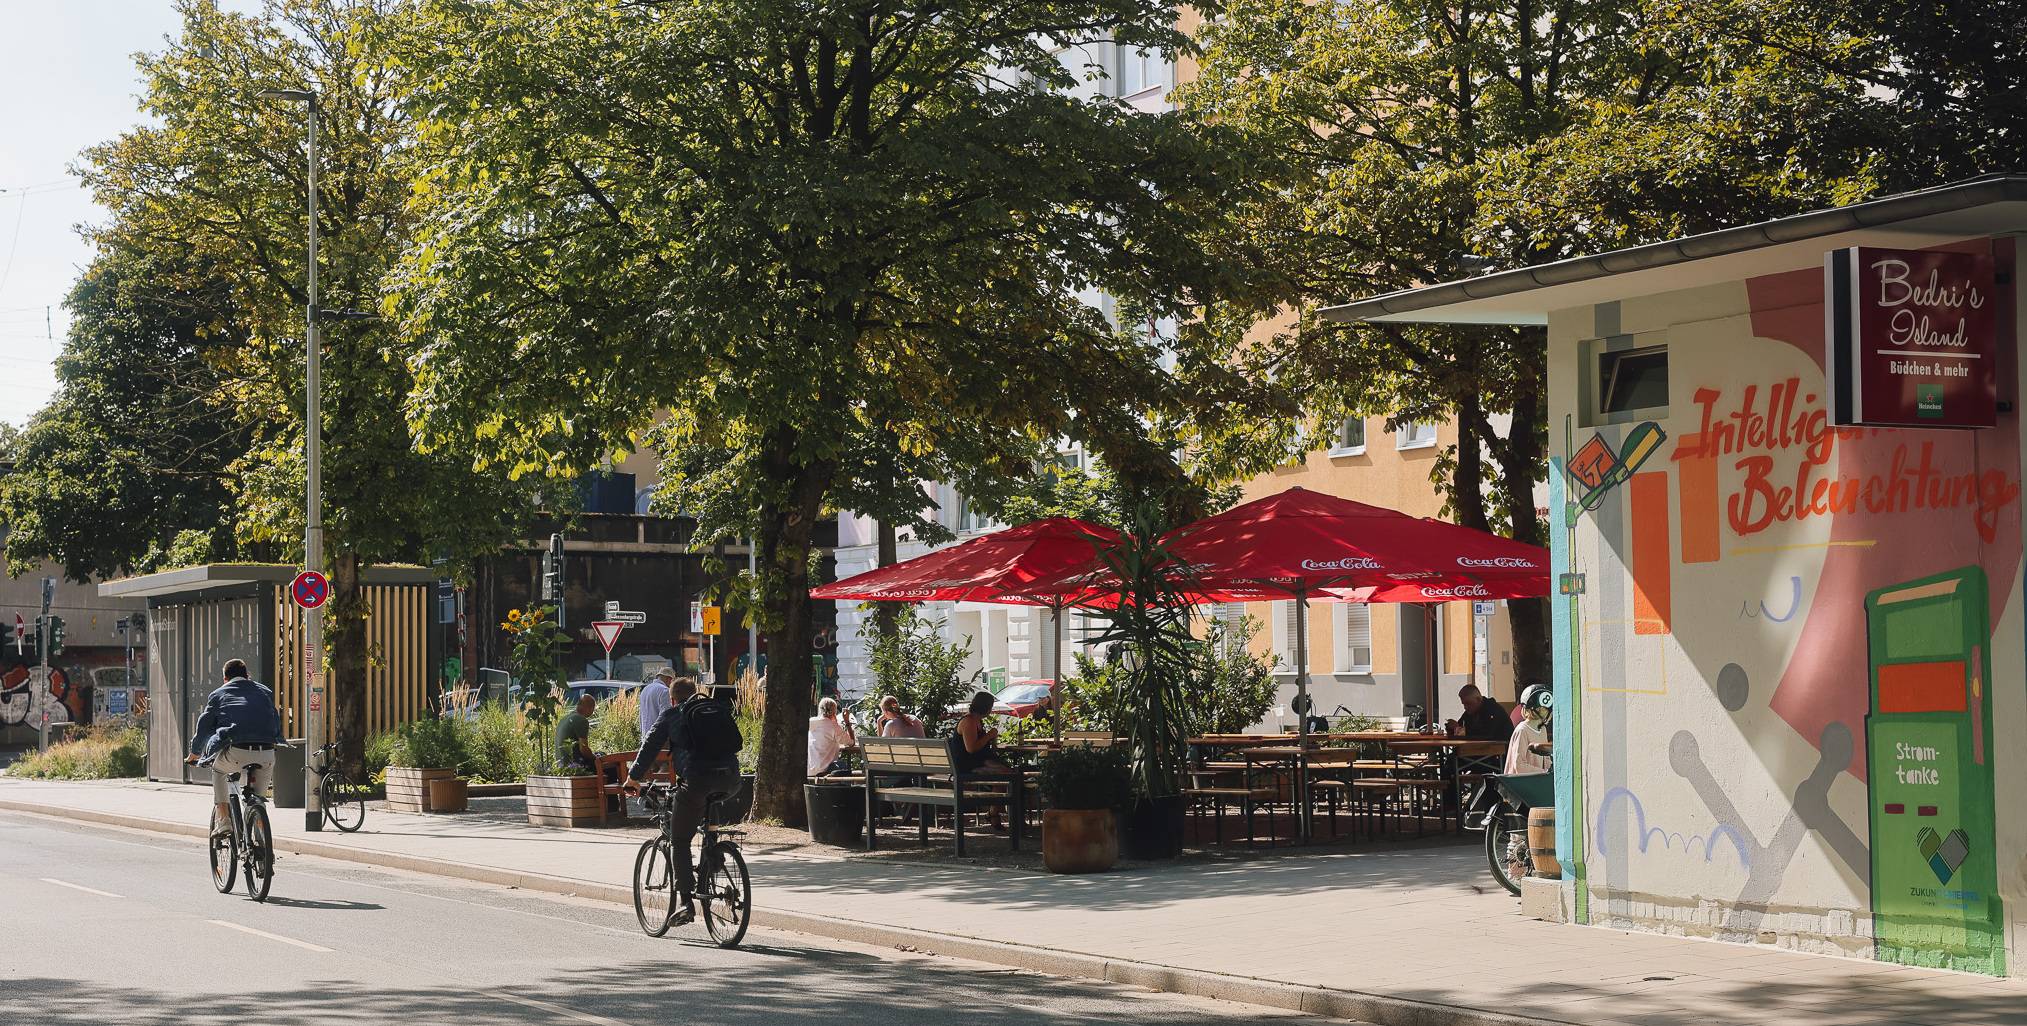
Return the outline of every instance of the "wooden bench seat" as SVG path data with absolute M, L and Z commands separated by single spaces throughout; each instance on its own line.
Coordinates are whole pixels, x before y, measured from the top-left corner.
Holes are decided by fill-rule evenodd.
M 1025 817 L 1026 795 L 1033 785 L 1018 770 L 973 774 L 958 774 L 946 739 L 932 739 L 863 737 L 858 739 L 863 760 L 866 797 L 866 847 L 869 851 L 877 848 L 877 822 L 880 802 L 953 809 L 956 854 L 965 855 L 964 815 L 973 808 L 1005 806 L 1010 809 L 1009 839 L 1012 850 L 1018 850 L 1020 830 Z M 932 786 L 882 786 L 881 777 L 920 778 Z M 918 816 L 919 842 L 928 844 L 928 815 Z

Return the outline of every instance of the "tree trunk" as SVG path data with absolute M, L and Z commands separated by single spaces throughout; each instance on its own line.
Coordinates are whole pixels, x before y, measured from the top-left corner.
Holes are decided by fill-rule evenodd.
M 758 514 L 761 611 L 767 646 L 776 657 L 770 660 L 766 684 L 766 701 L 754 788 L 753 817 L 797 828 L 807 824 L 802 787 L 806 779 L 808 722 L 814 711 L 814 682 L 810 660 L 813 604 L 809 596 L 809 559 L 814 533 L 834 471 L 827 465 L 796 465 L 792 437 L 766 447 L 780 457 L 764 460 L 768 480 L 782 483 L 784 501 L 764 501 Z
M 872 623 L 875 634 L 882 642 L 891 643 L 898 632 L 901 606 L 893 602 L 881 602 L 876 604 L 872 617 Z M 886 520 L 881 520 L 878 527 L 877 550 L 877 564 L 881 567 L 890 566 L 898 562 L 898 546 L 897 531 L 894 525 Z
M 325 613 L 325 644 L 330 658 L 330 674 L 327 686 L 331 735 L 341 741 L 337 764 L 355 779 L 363 779 L 363 752 L 366 728 L 367 617 L 370 611 L 363 588 L 360 558 L 348 548 L 340 546 L 330 561 L 332 594 Z

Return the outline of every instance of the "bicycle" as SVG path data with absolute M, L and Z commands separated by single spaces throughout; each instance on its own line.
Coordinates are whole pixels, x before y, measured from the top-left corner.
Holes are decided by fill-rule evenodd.
M 745 832 L 721 827 L 708 812 L 700 828 L 700 854 L 694 865 L 696 892 L 707 931 L 720 948 L 734 948 L 742 941 L 750 922 L 751 902 L 750 880 L 738 840 Z M 663 937 L 674 923 L 680 907 L 675 892 L 673 817 L 675 788 L 666 784 L 650 784 L 642 789 L 641 798 L 657 822 L 657 836 L 644 841 L 637 856 L 633 880 L 633 896 L 639 924 L 648 937 Z M 711 812 L 721 803 L 713 800 Z
M 207 846 L 214 886 L 221 895 L 231 893 L 236 878 L 243 879 L 247 895 L 256 902 L 264 902 L 272 885 L 274 852 L 270 823 L 266 808 L 266 798 L 250 772 L 242 785 L 240 773 L 229 774 L 227 795 L 231 823 L 229 832 L 218 833 L 215 809 Z M 211 766 L 213 759 L 204 759 L 198 765 Z
M 321 810 L 326 820 L 340 832 L 355 832 L 363 826 L 366 810 L 366 789 L 352 782 L 343 770 L 332 766 L 339 743 L 335 740 L 318 749 L 312 756 L 312 765 L 320 777 L 319 796 Z

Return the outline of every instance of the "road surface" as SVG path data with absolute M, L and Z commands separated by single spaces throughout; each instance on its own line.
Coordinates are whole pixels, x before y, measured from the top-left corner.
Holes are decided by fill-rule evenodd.
M 1115 1023 L 1124 1026 L 1216 1026 L 1272 1020 L 1324 1021 L 1280 1011 L 1037 975 L 992 966 L 755 929 L 740 951 L 722 951 L 704 941 L 700 923 L 657 941 L 639 934 L 630 908 L 300 856 L 282 856 L 267 904 L 213 891 L 203 849 L 194 839 L 170 838 L 0 811 L 0 1023 L 45 1026 L 367 1023 L 557 1026 L 840 1024 L 910 1026 Z

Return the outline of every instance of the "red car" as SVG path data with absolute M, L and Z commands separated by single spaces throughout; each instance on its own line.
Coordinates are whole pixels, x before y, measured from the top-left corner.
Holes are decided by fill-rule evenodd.
M 994 713 L 1022 718 L 1030 717 L 1049 700 L 1053 685 L 1052 681 L 1044 679 L 1031 679 L 1008 685 L 995 695 Z

